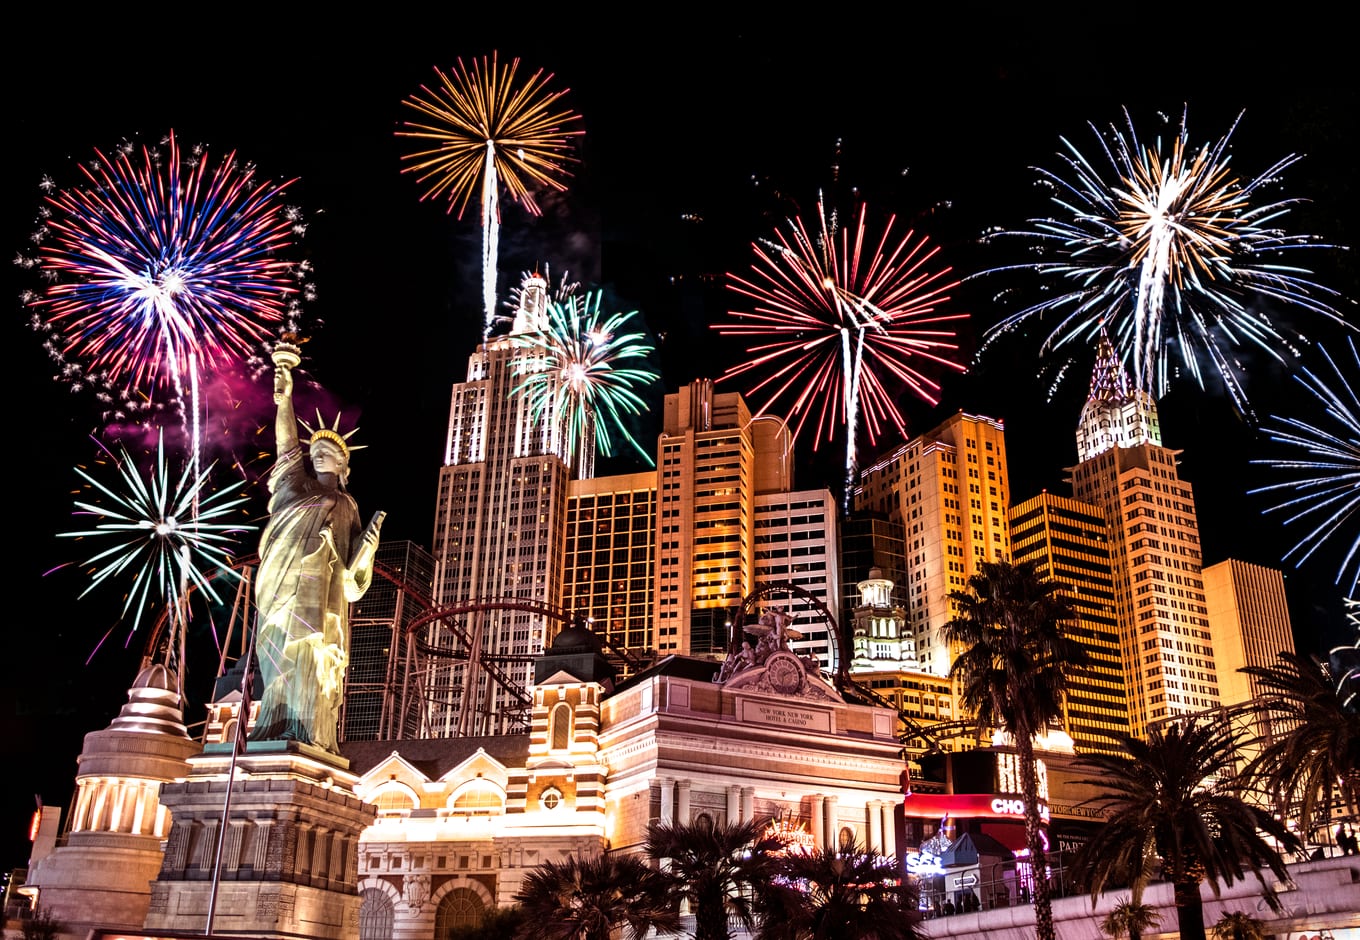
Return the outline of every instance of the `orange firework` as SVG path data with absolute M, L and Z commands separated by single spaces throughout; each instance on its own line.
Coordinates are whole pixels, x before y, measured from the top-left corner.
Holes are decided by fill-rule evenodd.
M 582 118 L 570 109 L 556 109 L 565 90 L 553 91 L 548 87 L 553 75 L 540 69 L 524 82 L 516 81 L 519 58 L 504 66 L 493 56 L 466 64 L 460 59 L 448 74 L 435 67 L 439 82 L 436 88 L 424 86 L 403 103 L 422 114 L 423 121 L 407 122 L 397 136 L 419 139 L 422 148 L 403 157 L 408 163 L 403 172 L 415 173 L 418 182 L 429 185 L 421 199 L 445 196 L 461 217 L 481 182 L 485 205 L 487 191 L 503 184 L 512 197 L 533 214 L 541 214 L 530 187 L 566 188 L 559 178 L 570 175 L 565 167 L 576 160 L 569 153 L 571 138 L 584 132 L 574 127 Z

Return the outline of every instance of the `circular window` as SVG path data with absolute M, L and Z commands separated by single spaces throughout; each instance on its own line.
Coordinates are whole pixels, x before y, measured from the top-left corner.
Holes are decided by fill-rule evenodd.
M 554 810 L 562 803 L 562 795 L 560 791 L 555 788 L 549 788 L 542 793 L 540 797 L 541 805 L 548 810 Z

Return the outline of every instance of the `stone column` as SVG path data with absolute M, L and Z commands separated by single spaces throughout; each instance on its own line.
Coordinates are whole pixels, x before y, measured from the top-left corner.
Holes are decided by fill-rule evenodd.
M 826 844 L 824 826 L 824 811 L 825 797 L 819 794 L 815 794 L 810 797 L 811 809 L 811 831 L 815 849 L 822 849 Z
M 744 787 L 741 791 L 741 799 L 742 805 L 741 809 L 743 822 L 750 821 L 755 818 L 754 807 L 754 787 Z
M 660 789 L 660 821 L 664 824 L 674 824 L 675 820 L 674 805 L 674 788 L 671 780 L 659 777 L 658 782 Z
M 896 855 L 895 824 L 894 816 L 895 804 L 891 801 L 882 801 L 881 806 L 883 842 L 883 851 L 885 855 Z
M 691 822 L 690 798 L 691 794 L 691 782 L 688 778 L 676 782 L 676 822 L 685 826 Z
M 838 796 L 833 795 L 826 797 L 826 816 L 825 820 L 826 846 L 834 848 L 839 848 L 839 835 Z
M 741 788 L 735 784 L 728 787 L 727 798 L 727 816 L 728 824 L 731 825 L 741 821 L 740 808 L 740 804 Z
M 868 825 L 867 848 L 880 853 L 883 851 L 881 805 L 880 801 L 872 800 L 867 802 L 867 819 Z

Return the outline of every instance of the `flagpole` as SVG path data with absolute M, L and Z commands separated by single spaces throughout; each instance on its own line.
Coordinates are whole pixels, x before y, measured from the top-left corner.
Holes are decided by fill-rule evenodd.
M 228 823 L 237 758 L 246 746 L 246 733 L 251 705 L 251 694 L 254 676 L 254 656 L 256 632 L 251 628 L 246 654 L 245 665 L 241 688 L 241 698 L 228 772 L 227 785 L 216 843 L 207 916 L 204 935 L 212 936 L 226 830 Z

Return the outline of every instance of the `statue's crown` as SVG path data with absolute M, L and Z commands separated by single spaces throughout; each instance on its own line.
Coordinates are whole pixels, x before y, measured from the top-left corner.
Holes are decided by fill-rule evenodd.
M 339 431 L 341 416 L 338 412 L 333 423 L 328 428 L 318 408 L 317 413 L 317 425 L 315 429 L 300 418 L 299 422 L 309 435 L 308 443 L 309 447 L 314 445 L 319 441 L 327 441 L 338 447 L 347 463 L 351 452 L 362 448 L 366 445 L 350 445 L 348 439 L 358 431 L 357 427 L 344 434 Z

